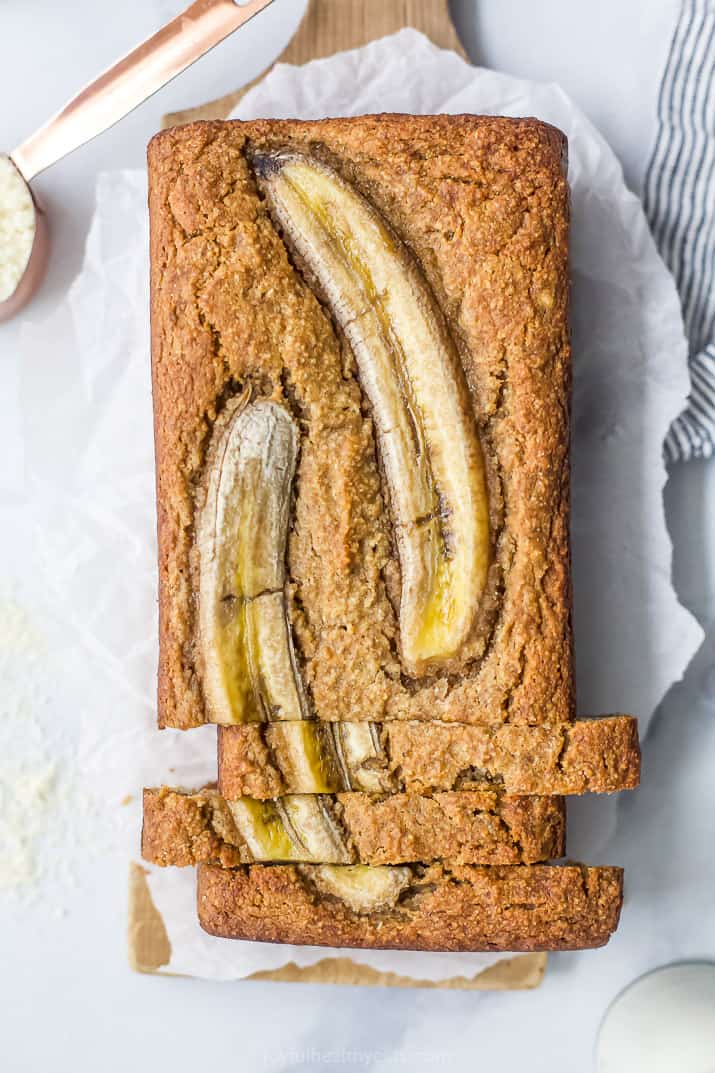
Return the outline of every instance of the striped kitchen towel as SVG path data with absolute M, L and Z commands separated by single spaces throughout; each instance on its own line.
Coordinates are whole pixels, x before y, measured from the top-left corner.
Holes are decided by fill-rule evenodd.
M 683 0 L 658 97 L 657 136 L 645 177 L 644 205 L 656 243 L 678 286 L 690 352 L 691 391 L 685 411 L 674 421 L 665 442 L 665 455 L 669 461 L 709 457 L 715 452 L 715 0 Z

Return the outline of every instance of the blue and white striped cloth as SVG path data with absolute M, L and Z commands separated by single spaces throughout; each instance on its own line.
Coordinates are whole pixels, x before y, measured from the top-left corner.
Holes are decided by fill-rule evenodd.
M 690 353 L 691 391 L 686 409 L 674 422 L 665 441 L 665 457 L 670 461 L 709 457 L 715 452 L 715 0 L 683 0 L 658 97 L 657 136 L 645 178 L 644 205 L 656 243 L 675 280 L 680 294 Z

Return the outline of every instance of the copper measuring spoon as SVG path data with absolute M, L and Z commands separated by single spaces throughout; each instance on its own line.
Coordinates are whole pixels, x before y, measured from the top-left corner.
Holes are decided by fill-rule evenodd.
M 25 186 L 31 198 L 34 212 L 34 237 L 27 262 L 14 290 L 0 304 L 0 321 L 9 319 L 27 302 L 39 285 L 45 271 L 49 249 L 47 220 L 28 183 L 45 169 L 116 123 L 225 38 L 269 5 L 274 0 L 196 0 L 188 8 L 79 92 L 52 118 L 11 153 L 9 159 L 17 174 L 17 181 Z

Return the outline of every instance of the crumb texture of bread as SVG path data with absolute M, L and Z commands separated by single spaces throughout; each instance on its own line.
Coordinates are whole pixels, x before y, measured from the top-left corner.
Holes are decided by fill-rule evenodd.
M 396 790 L 423 793 L 497 785 L 509 794 L 580 794 L 588 792 L 609 793 L 638 787 L 640 776 L 640 750 L 636 718 L 625 715 L 533 727 L 509 725 L 500 727 L 430 723 L 388 723 L 379 728 L 384 756 L 383 765 L 393 776 Z M 244 795 L 264 799 L 292 792 L 290 763 L 284 747 L 284 731 L 280 724 L 219 727 L 218 738 L 218 790 L 230 800 Z
M 160 629 L 159 724 L 187 729 L 206 720 L 197 656 L 195 519 L 205 493 L 203 472 L 213 425 L 227 400 L 245 385 L 288 408 L 302 431 L 287 559 L 289 620 L 314 716 L 321 720 L 423 721 L 520 727 L 567 721 L 574 714 L 568 528 L 569 496 L 568 194 L 563 165 L 566 142 L 560 133 L 539 121 L 472 116 L 367 116 L 359 119 L 206 123 L 168 130 L 153 139 L 149 151 L 151 242 L 152 359 L 157 476 Z M 435 297 L 460 354 L 487 468 L 493 555 L 487 586 L 470 635 L 448 668 L 425 678 L 408 679 L 401 659 L 398 614 L 400 571 L 370 415 L 351 352 L 288 252 L 255 185 L 247 147 L 262 149 L 292 148 L 327 159 L 378 210 L 418 263 Z
M 229 870 L 201 864 L 198 870 L 198 909 L 200 925 L 210 934 L 238 939 L 338 947 L 458 951 L 502 950 L 506 951 L 565 950 L 604 946 L 617 926 L 622 902 L 622 871 L 617 868 L 589 868 L 578 865 L 557 866 L 541 865 L 485 868 L 476 866 L 447 867 L 439 864 L 415 870 L 396 903 L 382 912 L 360 913 L 337 898 L 324 895 L 312 878 L 311 866 L 257 865 Z
M 245 843 L 234 823 L 230 810 L 217 793 L 206 790 L 197 794 L 179 793 L 163 787 L 158 789 L 145 789 L 143 795 L 142 855 L 145 860 L 163 867 L 168 866 L 186 867 L 201 862 L 208 862 L 229 868 L 246 862 Z
M 565 850 L 565 811 L 561 797 L 508 797 L 490 789 L 474 792 L 445 793 L 432 796 L 398 794 L 376 797 L 360 793 L 346 793 L 323 799 L 323 807 L 329 808 L 344 835 L 352 862 L 379 866 L 445 859 L 453 863 L 476 863 L 492 865 L 532 863 L 562 856 Z M 212 790 L 191 794 L 164 788 L 144 790 L 144 817 L 141 852 L 146 860 L 161 866 L 187 866 L 205 862 L 229 868 L 254 859 L 234 822 L 229 805 Z
M 375 799 L 363 794 L 349 793 L 336 795 L 343 811 L 343 822 L 356 849 L 359 861 L 375 865 L 442 859 L 459 864 L 479 863 L 492 865 L 532 863 L 562 856 L 565 851 L 565 813 L 563 799 L 558 797 L 521 797 L 503 796 L 492 790 L 439 793 L 432 795 L 391 794 Z

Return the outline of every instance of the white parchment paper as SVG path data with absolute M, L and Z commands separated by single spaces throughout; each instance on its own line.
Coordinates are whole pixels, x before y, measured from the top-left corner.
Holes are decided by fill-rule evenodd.
M 88 844 L 116 868 L 115 883 L 138 852 L 141 786 L 164 782 L 193 787 L 215 776 L 215 730 L 208 727 L 185 733 L 155 730 L 156 608 L 155 521 L 149 356 L 146 188 L 143 172 L 120 172 L 101 175 L 85 262 L 64 306 L 42 324 L 28 324 L 12 375 L 14 444 L 2 520 L 32 541 L 37 601 L 19 611 L 0 590 L 0 627 L 21 612 L 40 638 L 16 658 L 24 689 L 49 690 L 66 723 L 51 741 L 67 806 L 45 822 L 42 860 L 77 861 L 76 883 L 98 882 L 88 863 Z M 676 290 L 655 249 L 639 201 L 626 189 L 617 160 L 603 139 L 557 86 L 537 85 L 469 66 L 455 55 L 437 49 L 416 32 L 407 30 L 364 48 L 299 68 L 279 66 L 241 101 L 237 117 L 346 115 L 378 111 L 491 113 L 538 116 L 559 126 L 569 136 L 573 219 L 572 242 L 574 372 L 573 543 L 579 711 L 584 715 L 619 710 L 639 714 L 643 731 L 666 689 L 679 678 L 701 639 L 701 630 L 676 599 L 670 576 L 671 549 L 664 522 L 662 440 L 687 395 L 686 349 Z M 173 949 L 169 971 L 227 980 L 294 961 L 302 966 L 326 956 L 326 950 L 231 942 L 204 936 L 195 920 L 193 871 L 152 869 L 151 892 L 165 921 Z M 354 952 L 354 960 L 427 980 L 474 973 L 497 959 L 491 955 Z M 597 853 L 617 823 L 616 801 L 599 797 L 573 809 L 571 854 Z M 61 899 L 57 873 L 37 868 L 38 889 L 52 881 L 55 900 Z M 21 737 L 21 697 L 7 742 L 9 752 Z

